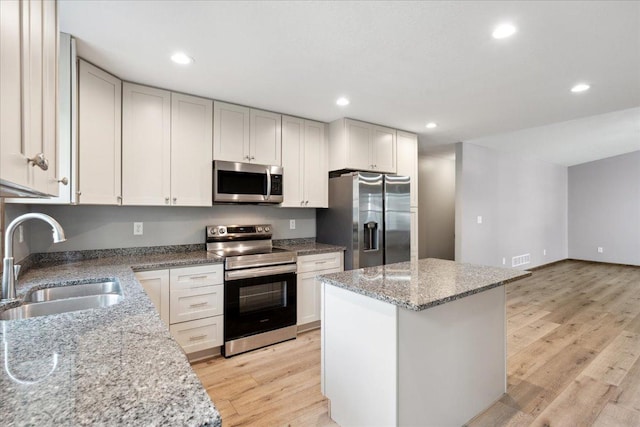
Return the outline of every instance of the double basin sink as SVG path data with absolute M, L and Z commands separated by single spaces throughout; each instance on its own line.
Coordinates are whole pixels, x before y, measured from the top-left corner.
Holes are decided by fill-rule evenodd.
M 32 291 L 25 298 L 23 304 L 0 312 L 0 320 L 17 320 L 76 311 L 108 307 L 118 303 L 124 298 L 120 283 L 116 281 L 105 280 L 88 283 L 53 287 Z

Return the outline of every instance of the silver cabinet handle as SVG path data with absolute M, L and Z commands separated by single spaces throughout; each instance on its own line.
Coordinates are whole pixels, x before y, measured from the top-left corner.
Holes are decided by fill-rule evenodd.
M 120 203 L 122 203 L 122 196 L 117 196 L 117 201 Z
M 207 275 L 202 275 L 198 276 L 192 276 L 191 275 L 190 280 L 196 280 L 203 279 L 207 278 Z
M 64 177 L 56 181 L 66 186 L 68 185 L 69 181 L 67 177 Z
M 193 308 L 205 306 L 209 303 L 205 301 L 205 302 L 198 303 L 192 304 L 189 305 L 190 308 Z
M 192 341 L 200 340 L 206 338 L 207 335 L 206 334 L 204 335 L 193 336 L 189 337 L 189 340 Z
M 250 160 L 251 159 L 249 155 L 247 155 L 243 157 L 245 158 L 243 159 Z
M 30 163 L 33 167 L 37 166 L 41 168 L 41 169 L 45 171 L 48 170 L 49 164 L 49 163 L 44 154 L 45 153 L 38 153 L 32 158 L 28 159 L 28 163 Z
M 177 202 L 177 197 L 174 197 L 173 200 L 173 204 L 176 204 Z
M 328 262 L 326 261 L 316 261 L 315 264 L 317 265 L 321 264 L 325 264 Z
M 169 197 L 165 197 L 165 204 L 169 204 L 170 199 Z

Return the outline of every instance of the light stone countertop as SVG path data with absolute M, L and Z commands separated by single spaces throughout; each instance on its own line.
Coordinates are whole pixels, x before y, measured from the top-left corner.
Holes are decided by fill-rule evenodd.
M 318 254 L 336 252 L 343 252 L 347 249 L 345 247 L 321 243 L 317 243 L 314 238 L 302 238 L 299 239 L 274 240 L 272 246 L 294 252 L 299 256 L 311 255 Z
M 411 310 L 419 311 L 487 290 L 530 276 L 531 272 L 512 269 L 491 267 L 430 258 L 413 261 L 347 271 L 319 276 L 322 282 L 339 287 Z
M 0 370 L 0 411 L 3 425 L 45 425 L 66 426 L 89 425 L 140 425 L 221 426 L 221 418 L 183 352 L 160 319 L 156 309 L 134 276 L 134 271 L 222 262 L 220 258 L 207 253 L 201 244 L 201 250 L 178 253 L 171 252 L 148 254 L 141 250 L 120 255 L 73 261 L 60 259 L 46 267 L 29 269 L 19 281 L 18 296 L 23 297 L 27 291 L 57 284 L 77 284 L 93 279 L 114 279 L 120 282 L 124 293 L 124 300 L 111 307 L 12 321 L 0 321 L 0 334 L 4 345 L 3 360 L 5 368 Z

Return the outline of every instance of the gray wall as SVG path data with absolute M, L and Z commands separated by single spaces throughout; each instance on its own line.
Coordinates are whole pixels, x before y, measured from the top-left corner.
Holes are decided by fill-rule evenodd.
M 625 264 L 640 265 L 640 151 L 569 167 L 568 177 L 569 185 L 569 258 Z M 604 252 L 598 253 L 597 248 L 602 247 Z
M 425 155 L 418 158 L 419 175 L 419 211 L 418 215 L 419 229 L 419 258 L 436 258 L 454 260 L 455 208 L 455 183 L 456 171 L 454 155 L 447 158 Z
M 514 154 L 499 151 L 467 143 L 462 143 L 457 146 L 456 159 L 456 260 L 487 265 L 502 266 L 505 257 L 507 268 L 511 266 L 511 257 L 530 253 L 531 263 L 520 268 L 525 269 L 568 258 L 567 229 L 567 202 L 567 167 L 532 159 L 521 158 Z M 477 223 L 477 216 L 482 216 L 482 224 Z
M 32 221 L 29 236 L 29 248 L 31 253 L 77 250 L 204 243 L 204 230 L 206 225 L 221 224 L 236 224 L 269 223 L 274 225 L 274 239 L 309 237 L 315 236 L 315 209 L 297 209 L 248 205 L 223 205 L 206 208 L 172 207 L 128 207 L 106 206 L 54 206 L 30 205 L 30 211 L 42 212 L 50 215 L 59 221 L 65 230 L 67 241 L 54 245 L 51 240 L 51 234 L 46 224 Z M 133 222 L 143 222 L 144 235 L 133 236 Z M 289 230 L 289 219 L 296 219 L 296 230 Z

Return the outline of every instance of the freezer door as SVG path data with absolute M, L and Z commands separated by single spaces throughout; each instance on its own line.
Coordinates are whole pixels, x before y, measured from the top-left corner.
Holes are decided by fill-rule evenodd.
M 354 193 L 354 210 L 354 233 L 357 237 L 358 250 L 353 263 L 353 269 L 380 265 L 384 264 L 383 235 L 383 174 L 359 173 L 356 183 L 358 189 Z
M 410 178 L 406 176 L 400 176 L 386 175 L 384 179 L 384 224 L 385 228 L 384 237 L 385 247 L 384 264 L 388 264 L 410 260 Z

